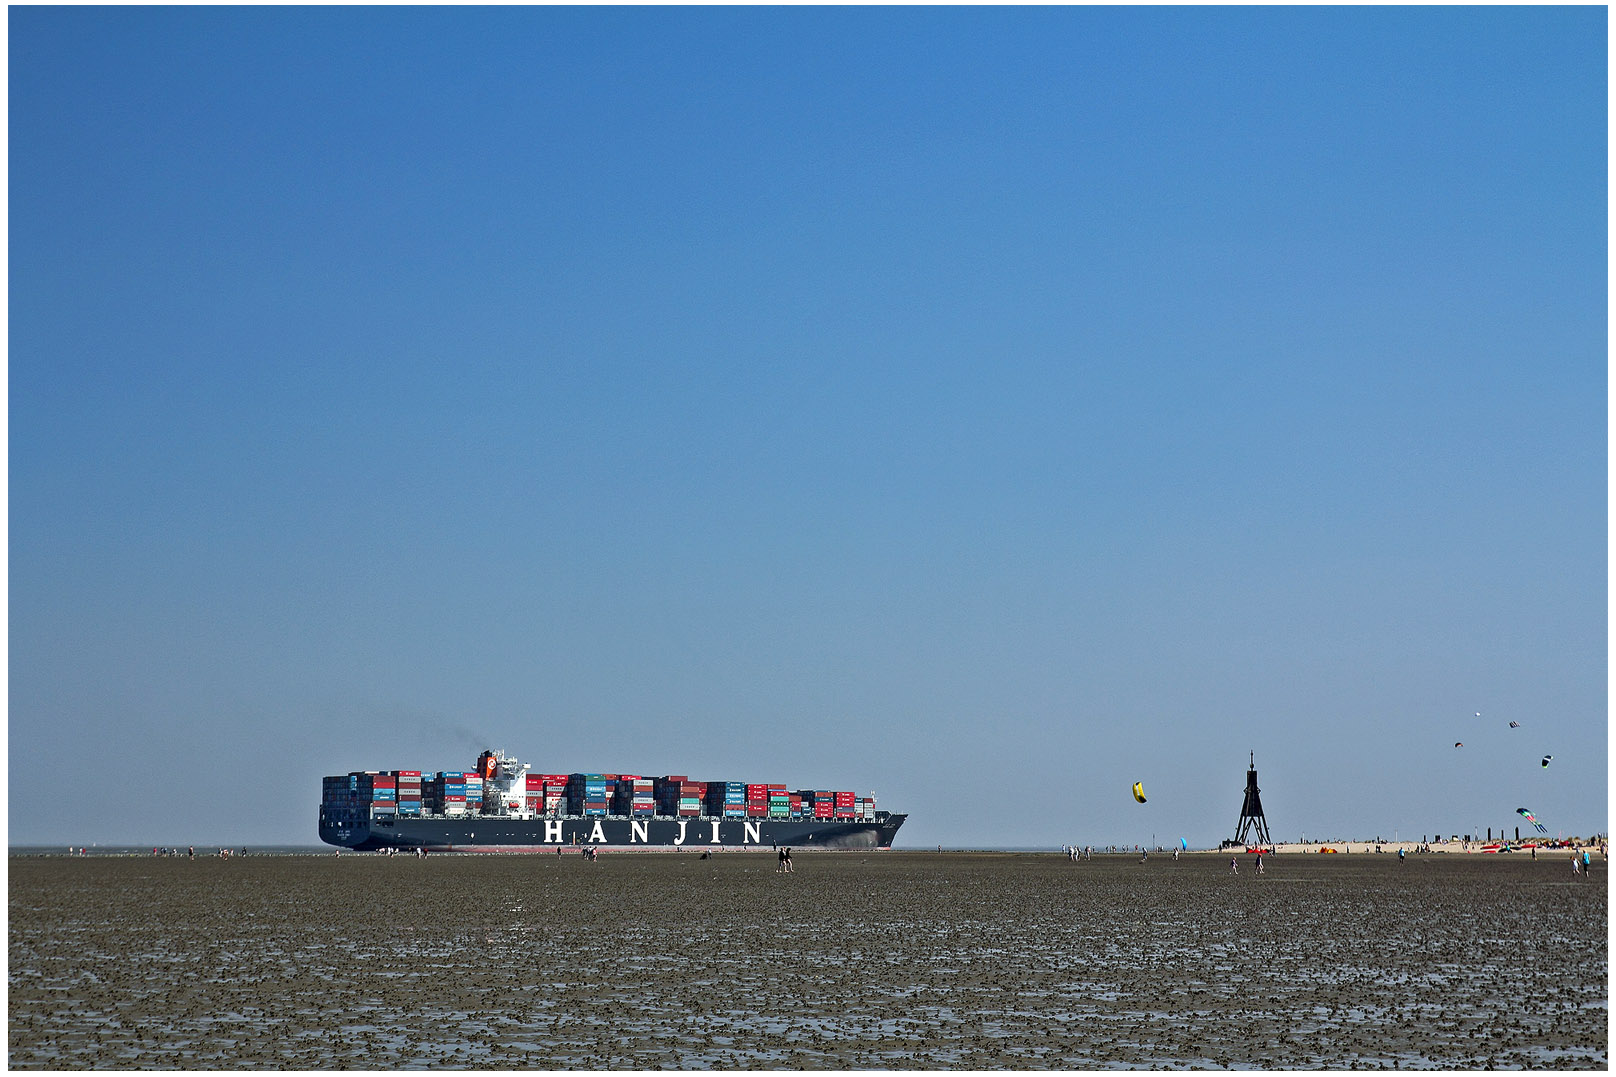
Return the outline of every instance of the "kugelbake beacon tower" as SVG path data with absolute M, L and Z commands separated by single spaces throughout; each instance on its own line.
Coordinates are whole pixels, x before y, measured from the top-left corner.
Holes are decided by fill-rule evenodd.
M 1272 845 L 1260 798 L 1253 751 L 1248 772 L 1243 804 L 1235 838 L 1237 844 L 1249 844 L 1248 837 L 1254 830 L 1257 843 L 1261 845 Z

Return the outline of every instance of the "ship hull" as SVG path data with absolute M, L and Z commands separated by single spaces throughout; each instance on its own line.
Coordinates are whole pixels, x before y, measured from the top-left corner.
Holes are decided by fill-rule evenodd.
M 656 850 L 775 847 L 782 846 L 805 849 L 889 849 L 906 816 L 879 812 L 874 821 L 683 818 L 602 816 L 598 817 L 526 818 L 501 816 L 427 817 L 348 815 L 334 818 L 321 811 L 319 838 L 329 844 L 358 851 L 424 849 L 430 852 L 546 852 L 579 847 Z

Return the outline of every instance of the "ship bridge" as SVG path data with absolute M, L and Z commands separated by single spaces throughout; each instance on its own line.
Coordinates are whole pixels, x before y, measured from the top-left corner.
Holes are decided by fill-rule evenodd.
M 491 749 L 483 752 L 478 761 L 478 773 L 483 777 L 483 804 L 486 813 L 505 815 L 524 815 L 525 778 L 531 766 L 504 751 Z

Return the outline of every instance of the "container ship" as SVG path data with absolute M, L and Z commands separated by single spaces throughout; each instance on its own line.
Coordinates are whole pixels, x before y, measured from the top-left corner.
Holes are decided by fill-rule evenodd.
M 788 789 L 787 785 L 693 780 L 681 774 L 652 777 L 628 774 L 529 774 L 530 766 L 501 751 L 484 750 L 474 771 L 425 773 L 419 770 L 361 771 L 324 778 L 318 836 L 328 844 L 359 851 L 498 852 L 542 852 L 574 847 L 656 848 L 799 847 L 810 849 L 888 849 L 907 816 L 876 810 L 874 794 L 861 798 L 852 791 Z

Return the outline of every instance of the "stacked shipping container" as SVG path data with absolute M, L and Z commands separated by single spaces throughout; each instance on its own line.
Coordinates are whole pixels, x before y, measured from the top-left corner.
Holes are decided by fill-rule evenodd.
M 667 816 L 696 817 L 701 814 L 703 799 L 706 795 L 707 783 L 693 782 L 683 775 L 668 775 L 653 781 L 653 793 L 657 814 Z
M 525 779 L 526 785 L 524 804 L 525 809 L 533 814 L 554 817 L 564 815 L 566 811 L 566 789 L 569 776 L 562 774 L 543 774 L 539 775 L 527 775 Z
M 788 791 L 785 785 L 725 781 L 695 782 L 680 774 L 648 779 L 639 775 L 573 773 L 526 775 L 520 807 L 530 814 L 549 816 L 669 816 L 735 819 L 762 818 L 785 820 L 874 820 L 874 801 L 849 791 L 809 790 Z M 323 779 L 322 802 L 329 807 L 362 809 L 373 815 L 465 814 L 502 811 L 502 804 L 484 802 L 483 779 L 472 772 L 440 772 L 426 777 L 418 770 L 356 772 Z
M 655 812 L 654 780 L 637 775 L 619 775 L 612 809 L 614 813 L 621 816 L 641 817 L 652 816 Z
M 402 816 L 419 816 L 422 811 L 422 773 L 418 770 L 400 770 L 388 772 L 395 780 L 397 795 L 396 801 L 398 814 Z
M 604 816 L 610 813 L 611 799 L 615 793 L 616 776 L 601 774 L 573 774 L 568 776 L 566 789 L 568 812 L 573 815 Z
M 466 776 L 465 772 L 440 772 L 423 782 L 423 805 L 426 810 L 436 814 L 455 815 L 465 814 L 468 810 Z

